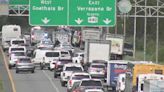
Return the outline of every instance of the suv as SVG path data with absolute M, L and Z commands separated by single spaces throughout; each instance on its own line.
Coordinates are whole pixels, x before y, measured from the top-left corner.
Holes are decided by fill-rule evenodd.
M 71 63 L 73 61 L 70 59 L 60 59 L 55 62 L 57 63 L 54 63 L 54 67 L 55 65 L 54 70 L 54 78 L 57 78 L 60 74 L 62 71 L 64 64 Z
M 16 63 L 16 73 L 19 73 L 19 71 L 31 71 L 31 73 L 34 73 L 35 67 L 36 66 L 32 63 L 30 58 L 28 57 L 22 57 L 21 59 L 20 57 Z
M 81 64 L 73 63 L 67 63 L 69 64 L 65 64 L 63 68 L 63 71 L 61 73 L 61 77 L 60 75 L 61 79 L 60 77 L 61 81 L 61 85 L 64 86 L 65 86 L 65 85 L 69 79 L 73 72 L 80 72 L 84 71 L 84 70 Z
M 78 83 L 76 87 L 76 89 L 75 87 L 73 92 L 86 92 L 86 90 L 91 89 L 95 88 L 93 89 L 99 89 L 104 90 L 101 80 L 97 79 L 83 79 L 79 82 Z M 94 92 L 95 92 L 95 91 L 94 90 Z

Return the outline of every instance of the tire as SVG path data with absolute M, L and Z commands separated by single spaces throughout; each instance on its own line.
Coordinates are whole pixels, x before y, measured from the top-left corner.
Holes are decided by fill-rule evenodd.
M 36 71 L 32 70 L 31 73 L 34 73 Z
M 65 82 L 61 81 L 61 86 L 64 87 L 65 86 Z
M 58 77 L 55 70 L 54 72 L 54 78 L 57 78 Z
M 19 70 L 16 69 L 16 73 L 19 73 Z
M 10 65 L 7 66 L 9 67 L 7 68 L 12 69 L 12 66 Z

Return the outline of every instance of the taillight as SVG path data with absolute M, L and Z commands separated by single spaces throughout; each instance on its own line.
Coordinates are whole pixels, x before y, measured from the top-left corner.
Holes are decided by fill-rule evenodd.
M 20 62 L 17 60 L 16 63 L 17 64 Z
M 55 63 L 55 68 L 58 68 L 58 64 Z
M 72 85 L 72 80 L 69 80 L 69 85 Z

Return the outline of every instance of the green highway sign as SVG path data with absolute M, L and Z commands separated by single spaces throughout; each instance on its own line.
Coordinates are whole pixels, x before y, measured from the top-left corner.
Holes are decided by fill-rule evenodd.
M 9 4 L 12 5 L 29 5 L 29 0 L 9 0 Z
M 30 25 L 50 26 L 60 25 L 79 26 L 114 26 L 116 21 L 116 0 L 30 0 L 30 8 L 29 19 Z
M 61 25 L 67 25 L 67 0 L 30 0 L 30 8 L 29 19 L 30 25 L 41 25 L 46 26 Z
M 70 6 L 69 9 L 70 9 L 69 13 L 70 15 L 69 20 L 69 24 L 72 25 L 77 26 L 75 25 L 88 26 L 113 26 L 115 25 L 116 13 L 116 0 L 70 0 L 69 5 Z

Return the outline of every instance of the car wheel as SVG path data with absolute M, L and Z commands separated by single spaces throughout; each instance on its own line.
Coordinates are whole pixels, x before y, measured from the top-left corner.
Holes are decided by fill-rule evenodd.
M 16 70 L 16 73 L 19 73 L 19 70 Z
M 65 86 L 65 82 L 61 81 L 61 86 L 64 87 Z
M 57 78 L 57 75 L 55 70 L 54 73 L 54 78 Z
M 10 65 L 7 66 L 9 67 L 7 68 L 12 69 L 12 66 Z
M 36 71 L 32 70 L 31 73 L 34 73 Z

